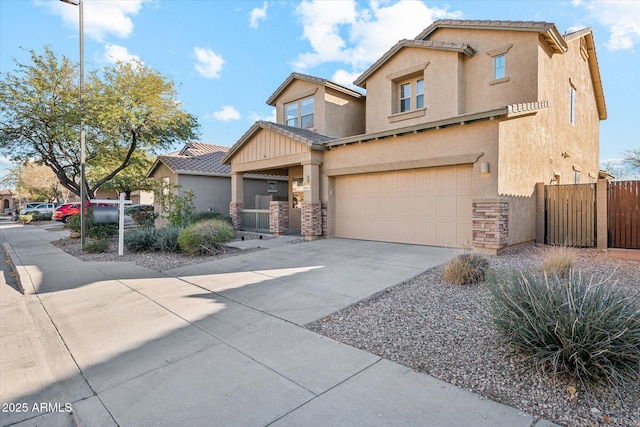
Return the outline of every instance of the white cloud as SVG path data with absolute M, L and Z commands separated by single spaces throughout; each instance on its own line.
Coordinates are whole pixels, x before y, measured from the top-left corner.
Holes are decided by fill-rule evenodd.
M 305 0 L 296 9 L 303 27 L 303 38 L 309 40 L 313 51 L 300 54 L 294 64 L 295 68 L 303 70 L 331 61 L 343 62 L 351 65 L 354 70 L 360 71 L 378 58 L 397 41 L 404 38 L 413 38 L 429 25 L 433 20 L 443 18 L 462 18 L 462 12 L 450 12 L 446 9 L 430 8 L 421 1 L 409 0 L 402 0 L 392 3 L 371 1 L 368 8 L 359 9 L 354 0 L 335 2 L 329 2 L 317 0 Z
M 194 49 L 196 60 L 195 68 L 201 76 L 208 78 L 219 78 L 222 67 L 225 62 L 223 58 L 210 49 L 201 48 L 196 46 Z
M 114 36 L 120 38 L 127 38 L 132 34 L 134 26 L 131 16 L 135 16 L 140 10 L 144 2 L 150 0 L 117 0 L 103 1 L 85 0 L 83 3 L 83 10 L 84 30 L 85 36 L 100 42 L 103 42 L 107 36 Z M 77 30 L 79 25 L 78 21 L 79 17 L 78 7 L 58 1 L 44 1 L 40 0 L 36 4 L 47 8 L 54 14 L 60 16 L 67 27 Z
M 349 87 L 356 89 L 352 83 L 360 76 L 361 72 L 350 72 L 343 70 L 337 70 L 334 74 L 330 80 L 334 82 L 344 86 Z
M 256 113 L 251 113 L 250 116 L 249 116 L 252 122 L 261 121 L 267 121 L 275 123 L 276 121 L 276 110 L 277 109 L 273 108 L 270 115 L 266 116 Z
M 212 114 L 213 118 L 223 121 L 237 120 L 241 118 L 240 114 L 234 107 L 230 106 L 223 106 L 221 110 Z
M 257 30 L 259 21 L 264 19 L 266 18 L 267 6 L 267 2 L 265 1 L 262 8 L 254 8 L 250 13 L 250 27 Z
M 127 48 L 122 46 L 110 44 L 106 44 L 104 47 L 104 53 L 97 59 L 103 62 L 113 63 L 120 62 L 133 62 L 137 61 L 142 62 L 138 56 L 133 54 L 129 53 Z
M 574 0 L 573 5 L 577 7 L 585 7 L 589 12 L 592 19 L 607 27 L 611 33 L 606 45 L 609 50 L 618 50 L 633 49 L 636 44 L 640 42 L 640 2 L 621 0 L 615 1 L 611 0 L 605 1 L 601 0 L 583 1 Z

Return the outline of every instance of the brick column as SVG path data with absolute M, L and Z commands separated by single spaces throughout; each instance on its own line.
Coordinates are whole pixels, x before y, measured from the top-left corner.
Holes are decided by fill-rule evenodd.
M 230 216 L 232 220 L 233 225 L 235 229 L 240 229 L 241 225 L 241 210 L 244 209 L 244 202 L 231 202 L 230 205 Z
M 472 213 L 473 217 L 472 221 L 473 247 L 482 250 L 495 253 L 508 245 L 508 237 L 509 225 L 508 221 L 509 211 L 509 200 L 504 198 L 499 199 L 483 200 L 474 201 L 472 205 Z
M 289 207 L 287 201 L 270 201 L 270 232 L 277 236 L 286 234 L 288 230 L 289 222 Z
M 301 211 L 301 232 L 307 240 L 312 240 L 322 235 L 322 205 L 320 201 L 312 202 L 303 201 Z

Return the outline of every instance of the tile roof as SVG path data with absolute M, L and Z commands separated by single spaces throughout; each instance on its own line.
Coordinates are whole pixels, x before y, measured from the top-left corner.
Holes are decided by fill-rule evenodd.
M 403 48 L 408 47 L 453 51 L 464 54 L 472 58 L 476 51 L 466 43 L 438 41 L 424 40 L 412 40 L 402 39 L 392 47 L 354 81 L 354 84 L 361 87 L 366 87 L 365 83 L 366 79 L 378 69 L 387 61 Z
M 160 161 L 170 168 L 173 172 L 182 174 L 189 173 L 219 175 L 230 175 L 231 170 L 230 166 L 222 164 L 221 160 L 230 148 L 226 147 L 202 143 L 190 142 L 178 152 L 158 156 L 156 163 Z M 153 170 L 156 165 L 154 164 Z
M 355 98 L 364 98 L 366 95 L 326 79 L 295 72 L 293 72 L 288 77 L 274 92 L 266 101 L 267 105 L 275 106 L 276 100 L 289 85 L 295 80 L 302 80 L 320 85 L 325 86 L 344 93 Z
M 231 157 L 249 140 L 261 129 L 270 130 L 307 146 L 313 149 L 321 150 L 325 149 L 324 145 L 328 142 L 337 139 L 310 130 L 278 124 L 266 121 L 258 121 L 242 136 L 226 154 L 222 160 L 222 163 L 229 164 Z

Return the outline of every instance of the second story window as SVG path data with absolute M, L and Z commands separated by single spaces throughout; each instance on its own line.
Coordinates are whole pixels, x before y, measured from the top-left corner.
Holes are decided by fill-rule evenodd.
M 399 85 L 399 111 L 400 113 L 424 108 L 424 79 L 420 78 L 408 82 L 404 82 Z
M 424 81 L 423 79 L 419 79 L 416 83 L 416 108 L 424 108 Z
M 312 97 L 303 99 L 285 105 L 285 122 L 287 126 L 298 127 L 305 129 L 310 129 L 314 127 L 314 98 Z
M 400 85 L 400 112 L 405 112 L 411 110 L 411 83 L 405 83 Z
M 494 57 L 494 80 L 502 79 L 506 76 L 505 67 L 505 55 L 503 54 L 504 55 L 499 55 Z

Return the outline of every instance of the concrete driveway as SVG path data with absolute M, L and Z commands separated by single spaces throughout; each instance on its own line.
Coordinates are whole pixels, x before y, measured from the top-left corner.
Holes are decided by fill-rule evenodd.
M 7 410 L 0 413 L 1 425 L 164 426 L 362 425 L 531 426 L 531 416 L 304 329 L 300 327 L 412 277 L 452 256 L 453 251 L 429 247 L 334 239 L 292 244 L 285 238 L 243 244 L 261 244 L 266 249 L 208 263 L 159 273 L 127 263 L 83 263 L 47 243 L 59 237 L 38 227 L 19 227 L 3 230 L 6 248 L 17 267 L 24 287 L 38 293 L 21 295 L 5 285 L 1 287 L 0 401 Z

